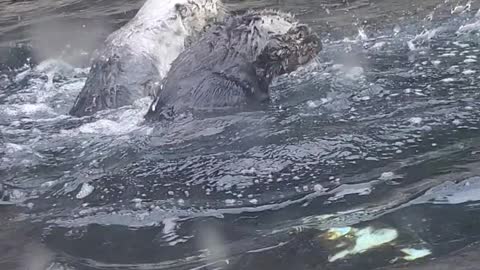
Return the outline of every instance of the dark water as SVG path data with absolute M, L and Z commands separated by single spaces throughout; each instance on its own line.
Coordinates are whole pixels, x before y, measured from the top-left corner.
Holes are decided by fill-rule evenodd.
M 0 207 L 0 269 L 394 269 L 477 269 L 480 237 L 480 182 L 479 95 L 480 19 L 477 2 L 437 1 L 244 1 L 227 3 L 231 10 L 268 7 L 291 11 L 321 34 L 325 46 L 317 61 L 276 81 L 272 88 L 273 103 L 267 110 L 196 119 L 184 119 L 172 125 L 144 126 L 141 122 L 150 100 L 140 100 L 134 105 L 79 119 L 66 115 L 86 79 L 89 54 L 105 36 L 131 18 L 141 3 L 136 1 L 41 1 L 0 1 L 1 72 L 0 79 L 0 176 L 11 199 Z M 413 250 L 417 250 L 418 259 L 405 256 Z

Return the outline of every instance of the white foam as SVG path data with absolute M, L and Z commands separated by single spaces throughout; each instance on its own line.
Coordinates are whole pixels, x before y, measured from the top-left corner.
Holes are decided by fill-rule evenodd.
M 91 194 L 94 190 L 94 187 L 91 185 L 87 183 L 83 183 L 81 189 L 77 195 L 76 196 L 77 199 L 81 199 L 85 198 Z

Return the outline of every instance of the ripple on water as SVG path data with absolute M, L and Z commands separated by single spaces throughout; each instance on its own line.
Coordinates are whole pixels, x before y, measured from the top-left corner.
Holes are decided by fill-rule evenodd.
M 321 265 L 350 269 L 345 263 L 363 262 L 369 270 L 373 265 L 358 259 L 378 253 L 378 264 L 412 260 L 438 254 L 447 249 L 423 228 L 427 226 L 433 231 L 439 230 L 435 224 L 447 223 L 430 205 L 434 204 L 451 213 L 451 219 L 466 222 L 467 213 L 449 208 L 467 203 L 473 212 L 477 204 L 476 178 L 469 178 L 458 183 L 440 179 L 445 173 L 470 171 L 461 167 L 477 161 L 478 95 L 476 62 L 480 52 L 478 42 L 470 35 L 476 31 L 477 18 L 465 19 L 447 21 L 419 33 L 402 26 L 390 33 L 379 35 L 361 29 L 357 38 L 326 42 L 324 51 L 316 62 L 294 73 L 277 79 L 272 88 L 273 102 L 263 111 L 201 117 L 186 116 L 173 124 L 143 125 L 143 116 L 151 100 L 147 98 L 127 107 L 101 112 L 91 117 L 75 118 L 65 115 L 85 81 L 86 71 L 50 59 L 32 69 L 22 70 L 0 98 L 0 131 L 6 147 L 1 153 L 0 174 L 13 189 L 11 196 L 29 205 L 29 219 L 48 223 L 43 235 L 46 242 L 75 256 L 116 263 L 132 263 L 155 269 L 230 263 L 240 269 L 258 266 L 256 259 L 266 263 L 272 254 L 280 254 L 302 266 L 310 259 Z M 442 240 L 454 241 L 477 235 L 449 224 L 460 231 L 458 238 L 443 232 Z M 325 240 L 321 235 L 336 227 L 350 230 L 334 240 Z M 131 254 L 121 248 L 126 242 L 132 245 Z M 248 258 L 242 267 L 235 263 L 244 256 Z M 79 251 L 74 248 L 85 245 L 92 249 Z M 459 9 L 454 9 L 457 16 L 467 16 Z

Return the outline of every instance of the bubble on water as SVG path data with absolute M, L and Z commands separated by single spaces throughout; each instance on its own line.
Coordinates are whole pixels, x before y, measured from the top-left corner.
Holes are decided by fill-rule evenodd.
M 87 183 L 83 183 L 80 190 L 76 196 L 77 199 L 81 199 L 85 198 L 91 194 L 94 190 L 94 187 L 91 185 Z
M 258 200 L 256 199 L 251 199 L 249 202 L 252 204 L 258 204 Z

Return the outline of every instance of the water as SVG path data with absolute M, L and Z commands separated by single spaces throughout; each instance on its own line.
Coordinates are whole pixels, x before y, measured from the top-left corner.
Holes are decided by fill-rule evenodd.
M 88 55 L 108 33 L 128 20 L 142 3 L 124 1 L 63 1 L 59 5 L 48 1 L 0 1 L 0 30 L 3 49 L 0 100 L 0 175 L 10 200 L 1 202 L 0 269 L 367 269 L 469 269 L 478 263 L 480 181 L 479 98 L 480 19 L 477 2 L 437 1 L 337 1 L 305 1 L 246 1 L 229 3 L 230 9 L 274 7 L 292 11 L 322 34 L 324 49 L 316 62 L 274 82 L 271 105 L 263 111 L 234 113 L 197 119 L 186 118 L 169 125 L 144 125 L 141 120 L 151 101 L 147 98 L 130 106 L 79 119 L 66 115 L 86 79 Z

